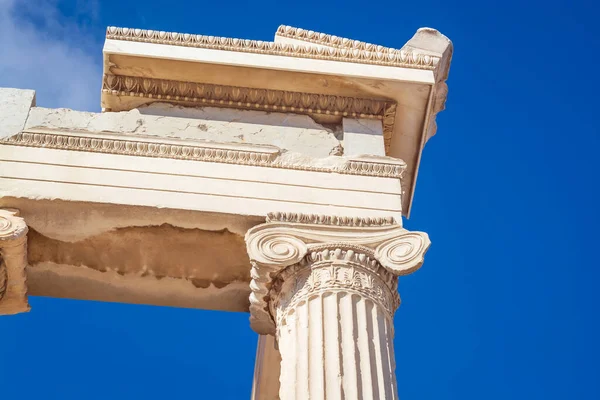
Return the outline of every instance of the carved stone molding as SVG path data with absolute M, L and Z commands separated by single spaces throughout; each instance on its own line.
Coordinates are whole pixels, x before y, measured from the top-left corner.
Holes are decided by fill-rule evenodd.
M 283 222 L 294 223 L 313 224 L 326 225 L 349 226 L 376 226 L 393 225 L 397 223 L 393 217 L 381 218 L 348 217 L 313 214 L 291 213 L 274 212 L 267 215 L 266 222 Z
M 163 101 L 180 101 L 197 103 L 206 106 L 217 106 L 269 111 L 332 115 L 348 117 L 382 119 L 388 108 L 394 106 L 393 102 L 382 100 L 298 92 L 219 85 L 119 75 L 103 74 L 103 92 L 118 95 L 133 96 L 157 99 Z
M 27 264 L 27 233 L 28 229 L 23 219 L 19 217 L 18 211 L 11 209 L 0 209 L 0 315 L 7 314 L 11 314 L 28 311 L 26 279 L 25 268 Z
M 252 264 L 250 307 L 252 328 L 260 334 L 274 334 L 276 329 L 274 312 L 284 303 L 299 301 L 305 294 L 320 288 L 355 291 L 370 296 L 392 315 L 397 305 L 396 296 L 397 276 L 409 274 L 422 265 L 424 255 L 430 244 L 427 234 L 420 232 L 410 232 L 398 225 L 385 224 L 380 221 L 365 221 L 360 219 L 276 213 L 269 215 L 268 222 L 250 229 L 246 235 L 247 250 Z M 304 286 L 295 288 L 293 299 L 280 300 L 281 284 L 291 277 Z
M 301 163 L 297 164 L 289 162 L 286 158 L 281 158 L 281 153 L 278 148 L 271 146 L 201 143 L 203 142 L 181 140 L 179 145 L 174 141 L 163 141 L 140 138 L 132 139 L 99 134 L 81 134 L 73 133 L 67 134 L 32 129 L 0 141 L 0 144 L 92 152 L 134 156 L 153 157 L 245 165 L 297 170 L 346 174 L 400 179 L 406 167 L 405 163 L 401 160 L 382 157 L 378 158 L 371 157 L 352 159 L 347 159 L 337 164 L 324 166 Z
M 283 43 L 210 36 L 127 28 L 113 27 L 108 27 L 106 33 L 106 39 L 162 44 L 200 48 L 242 52 L 273 55 L 359 63 L 433 70 L 439 60 L 436 56 L 403 50 L 398 50 L 377 46 L 361 49 L 357 48 L 304 46 Z
M 368 51 L 389 52 L 399 52 L 400 50 L 355 40 L 340 37 L 333 35 L 321 33 L 310 30 L 283 25 L 280 25 L 276 33 L 277 36 L 285 37 L 326 46 L 340 48 Z
M 392 102 L 384 111 L 383 120 L 383 130 L 384 144 L 385 154 L 388 155 L 390 154 L 390 149 L 394 128 L 396 118 L 397 104 Z

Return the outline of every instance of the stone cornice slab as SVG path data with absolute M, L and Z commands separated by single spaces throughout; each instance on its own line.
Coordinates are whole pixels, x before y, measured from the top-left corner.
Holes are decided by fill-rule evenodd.
M 379 65 L 425 69 L 434 69 L 439 59 L 432 55 L 387 48 L 380 46 L 365 46 L 349 50 L 343 47 L 339 48 L 326 48 L 311 46 L 300 46 L 282 43 L 202 35 L 198 35 L 150 30 L 115 27 L 108 27 L 106 34 L 107 39 L 159 44 L 210 49 L 253 53 L 273 55 L 359 63 Z

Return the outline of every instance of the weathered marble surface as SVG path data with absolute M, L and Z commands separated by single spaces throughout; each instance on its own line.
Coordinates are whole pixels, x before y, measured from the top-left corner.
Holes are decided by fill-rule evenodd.
M 35 106 L 35 91 L 30 90 L 7 88 L 0 88 L 0 139 L 14 135 L 23 129 L 29 114 L 30 108 Z
M 330 154 L 343 151 L 342 124 L 318 124 L 309 115 L 203 107 L 188 107 L 158 103 L 123 112 L 94 113 L 32 106 L 33 92 L 0 89 L 0 102 L 21 103 L 20 123 L 11 128 L 8 135 L 11 139 L 23 129 L 30 139 L 0 143 L 0 207 L 20 209 L 30 228 L 27 274 L 30 294 L 47 296 L 237 311 L 247 311 L 250 276 L 242 237 L 249 228 L 261 222 L 271 210 L 379 216 L 401 213 L 398 176 L 404 165 L 401 161 L 383 158 L 365 159 L 366 165 L 387 165 L 382 177 L 354 175 L 347 157 Z M 220 150 L 224 156 L 209 159 L 218 162 L 200 162 L 182 155 L 172 158 L 137 152 L 99 152 L 90 145 L 91 140 L 101 143 L 126 140 L 155 145 L 187 145 Z M 225 159 L 229 153 L 263 155 L 267 161 L 250 167 L 243 157 Z M 367 167 L 366 175 L 378 175 Z
M 325 157 L 335 152 L 341 144 L 337 137 L 342 137 L 341 126 L 322 126 L 306 115 L 257 111 L 238 110 L 210 107 L 184 107 L 161 103 L 154 104 L 129 111 L 100 113 L 83 112 L 66 109 L 53 109 L 38 107 L 32 108 L 24 128 L 47 128 L 102 133 L 113 133 L 188 139 L 197 139 L 212 142 L 241 143 L 274 145 L 280 148 L 316 157 Z M 0 103 L 4 100 L 0 92 Z

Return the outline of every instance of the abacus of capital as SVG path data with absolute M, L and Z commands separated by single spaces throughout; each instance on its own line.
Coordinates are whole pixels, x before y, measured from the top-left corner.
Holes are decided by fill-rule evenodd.
M 399 50 L 281 25 L 273 42 L 108 27 L 103 51 L 102 114 L 37 107 L 33 90 L 0 88 L 0 316 L 29 311 L 28 295 L 219 310 L 250 313 L 250 326 L 259 336 L 252 400 L 355 399 L 396 399 L 398 395 L 393 344 L 395 312 L 399 305 L 398 278 L 418 270 L 430 245 L 428 234 L 404 229 L 401 218 L 409 215 L 424 144 L 437 132 L 436 116 L 444 107 L 453 44 L 444 36 L 431 28 L 422 28 Z

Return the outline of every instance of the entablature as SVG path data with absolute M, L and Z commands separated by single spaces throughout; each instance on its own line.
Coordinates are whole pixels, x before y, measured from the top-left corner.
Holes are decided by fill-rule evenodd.
M 108 27 L 104 49 L 104 65 L 102 105 L 106 111 L 125 111 L 158 101 L 198 107 L 208 106 L 306 114 L 321 122 L 338 123 L 345 117 L 381 120 L 386 155 L 403 160 L 407 164 L 403 182 L 403 214 L 408 216 L 422 150 L 425 143 L 436 131 L 435 116 L 443 108 L 447 92 L 446 80 L 453 47 L 446 37 L 433 29 L 422 28 L 400 50 L 285 26 L 280 26 L 272 42 L 136 29 Z

